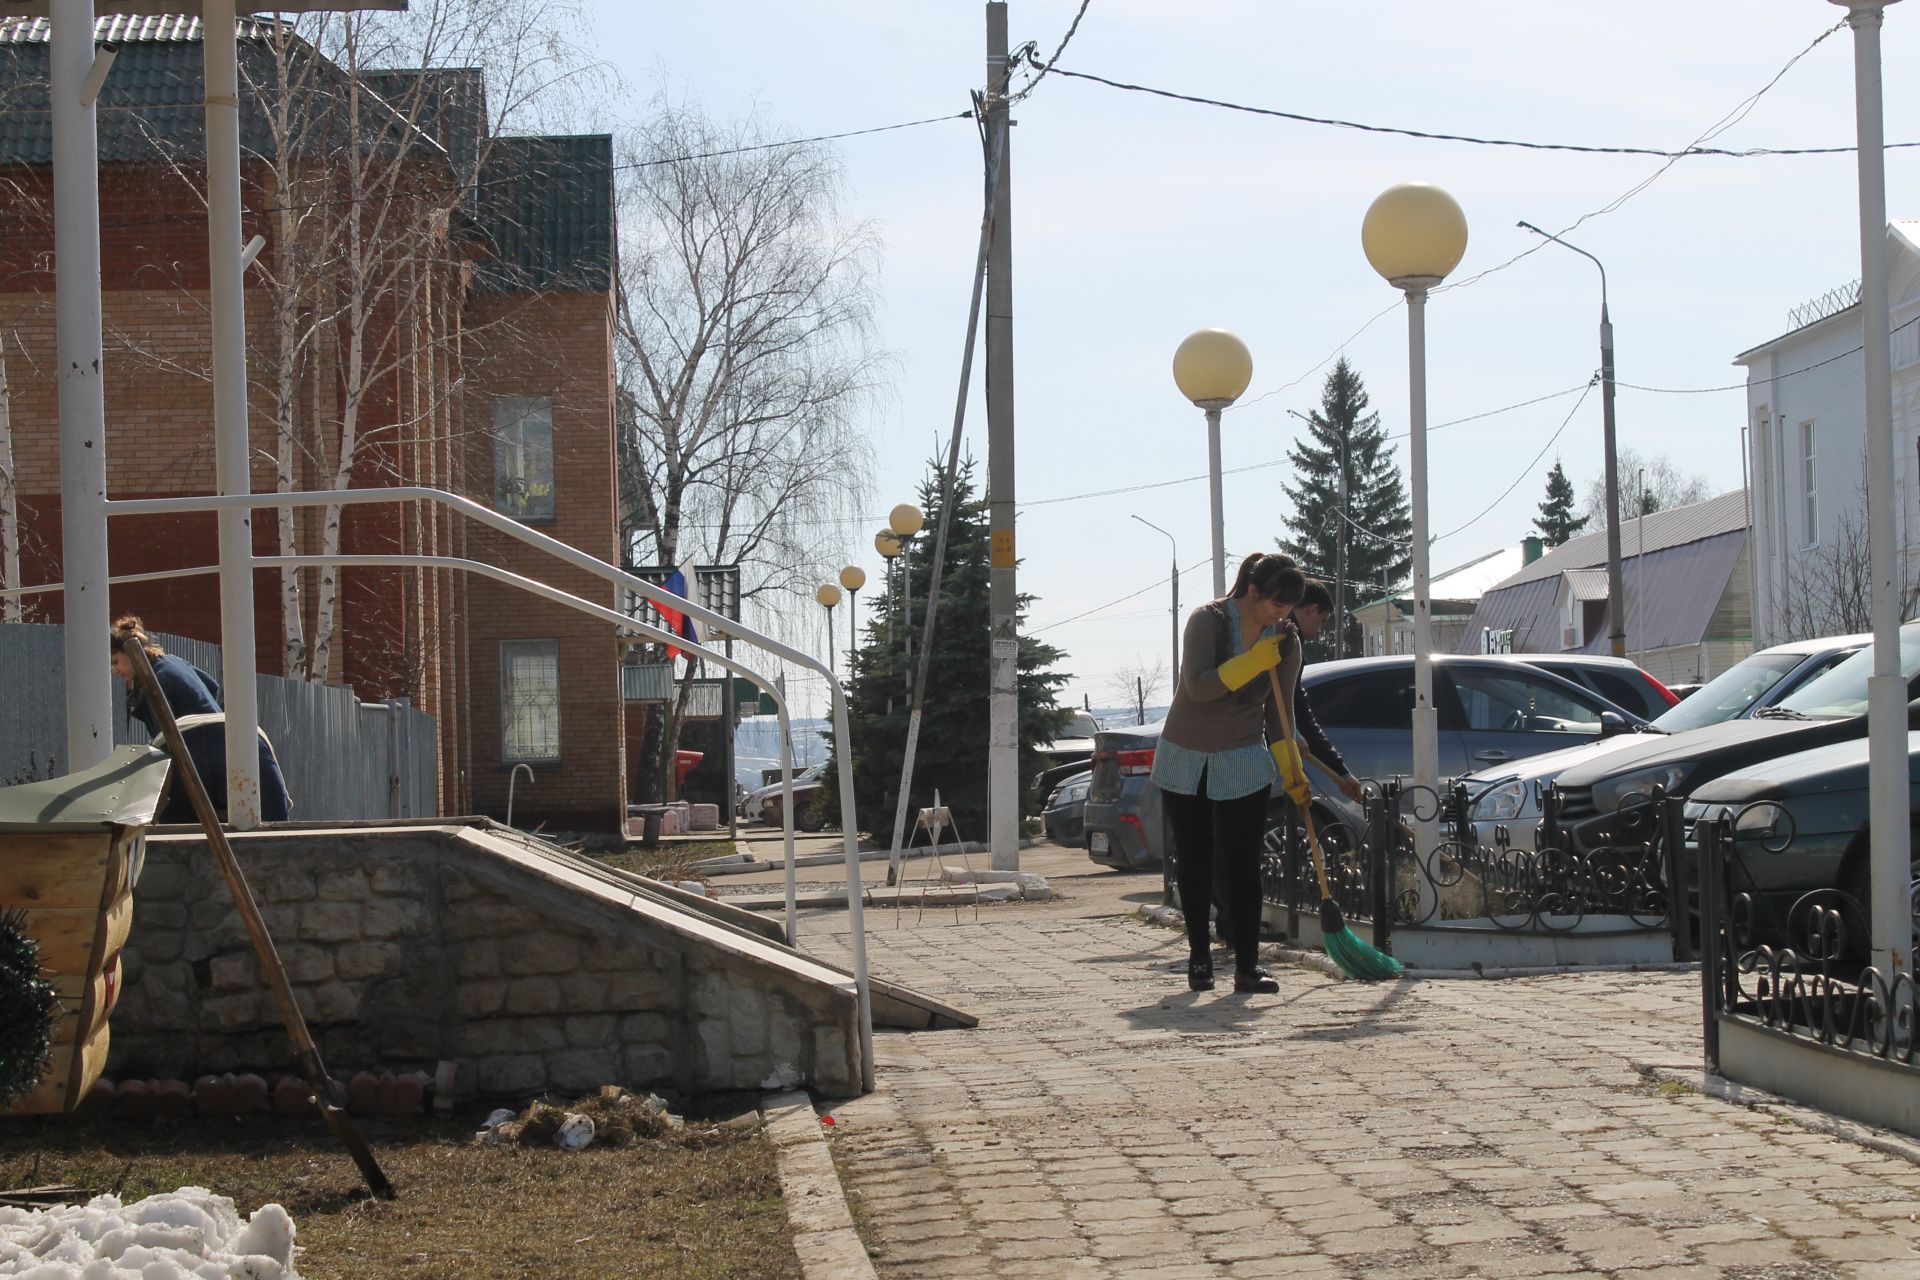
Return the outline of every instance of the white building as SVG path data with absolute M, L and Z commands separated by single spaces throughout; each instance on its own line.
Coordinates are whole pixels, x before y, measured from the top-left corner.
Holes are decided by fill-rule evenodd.
M 1433 577 L 1428 588 L 1432 607 L 1430 626 L 1434 651 L 1447 652 L 1457 647 L 1477 603 L 1486 590 L 1505 579 L 1543 552 L 1538 538 L 1528 538 L 1524 547 L 1502 547 Z M 1413 647 L 1412 595 L 1381 597 L 1352 610 L 1362 631 L 1365 656 L 1412 653 Z
M 1865 412 L 1860 311 L 1854 284 L 1800 310 L 1797 327 L 1734 358 L 1747 372 L 1746 464 L 1750 482 L 1755 644 L 1765 646 L 1812 634 L 1867 630 L 1859 613 L 1868 576 L 1851 571 L 1864 562 L 1866 529 Z M 1911 616 L 1916 582 L 1920 582 L 1920 512 L 1916 512 L 1916 482 L 1920 468 L 1920 221 L 1896 221 L 1889 225 L 1889 294 L 1892 322 L 1895 536 L 1900 553 L 1900 579 L 1908 594 L 1901 616 Z

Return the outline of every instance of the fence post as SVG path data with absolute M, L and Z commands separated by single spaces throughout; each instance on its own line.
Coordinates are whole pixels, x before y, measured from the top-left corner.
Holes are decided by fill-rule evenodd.
M 1675 961 L 1683 963 L 1693 959 L 1691 893 L 1691 866 L 1685 842 L 1684 799 L 1661 792 L 1657 803 L 1661 806 L 1660 837 L 1665 843 L 1666 872 L 1669 883 L 1669 913 Z
M 1368 863 L 1371 882 L 1372 944 L 1378 950 L 1389 951 L 1392 932 L 1391 885 L 1393 870 L 1392 852 L 1398 844 L 1399 783 L 1390 781 L 1382 789 L 1377 802 L 1369 804 L 1368 843 Z
M 1701 858 L 1701 967 L 1704 1062 L 1707 1073 L 1719 1074 L 1717 1009 L 1720 995 L 1719 974 L 1722 957 L 1720 942 L 1720 893 L 1722 885 L 1721 821 L 1703 817 L 1696 826 Z

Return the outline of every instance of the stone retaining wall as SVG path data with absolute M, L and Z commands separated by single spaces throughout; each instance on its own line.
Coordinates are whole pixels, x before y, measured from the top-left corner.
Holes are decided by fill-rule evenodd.
M 651 897 L 614 873 L 595 873 L 532 841 L 465 827 L 405 827 L 240 835 L 233 842 L 322 1053 L 336 1077 L 367 1069 L 433 1071 L 440 1060 L 458 1061 L 460 1092 L 501 1096 L 666 1084 L 685 1090 L 803 1086 L 834 1095 L 860 1092 L 859 1038 L 851 980 Z M 241 922 L 201 836 L 150 836 L 125 961 L 125 991 L 112 1019 L 110 1073 L 184 1077 L 285 1066 L 291 1052 Z

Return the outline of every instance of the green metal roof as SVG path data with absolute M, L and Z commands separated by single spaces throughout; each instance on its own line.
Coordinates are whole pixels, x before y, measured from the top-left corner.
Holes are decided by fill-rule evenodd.
M 156 812 L 171 760 L 166 753 L 150 746 L 126 746 L 115 749 L 102 763 L 84 771 L 49 780 L 0 789 L 0 832 L 77 832 L 117 826 L 144 826 L 151 822 Z
M 493 138 L 480 175 L 480 224 L 497 249 L 493 256 L 478 264 L 476 286 L 495 292 L 611 292 L 614 266 L 613 152 L 610 134 L 531 138 L 505 137 Z

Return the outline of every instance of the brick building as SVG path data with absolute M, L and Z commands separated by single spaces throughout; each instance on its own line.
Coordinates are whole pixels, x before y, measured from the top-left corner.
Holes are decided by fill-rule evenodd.
M 612 302 L 614 255 L 611 140 L 605 136 L 533 138 L 494 135 L 479 71 L 351 72 L 291 34 L 248 19 L 240 28 L 244 233 L 266 241 L 247 279 L 252 490 L 425 485 L 466 495 L 610 563 L 616 561 Z M 406 697 L 438 720 L 442 811 L 500 813 L 516 763 L 535 771 L 514 799 L 517 820 L 568 829 L 615 829 L 625 809 L 624 730 L 613 628 L 495 581 L 439 569 L 256 570 L 256 641 L 262 671 L 350 684 L 363 699 Z M 109 497 L 207 494 L 214 488 L 199 21 L 193 18 L 101 18 L 95 36 L 121 50 L 98 101 Z M 59 579 L 59 494 L 46 22 L 0 20 L 0 318 L 25 583 Z M 256 514 L 256 554 L 431 554 L 484 560 L 612 607 L 614 589 L 510 538 L 422 504 Z M 110 526 L 110 571 L 116 575 L 216 564 L 216 520 L 211 516 L 115 519 Z M 114 587 L 112 605 L 180 635 L 219 640 L 218 580 L 208 575 Z M 38 619 L 60 621 L 58 595 L 35 598 Z

